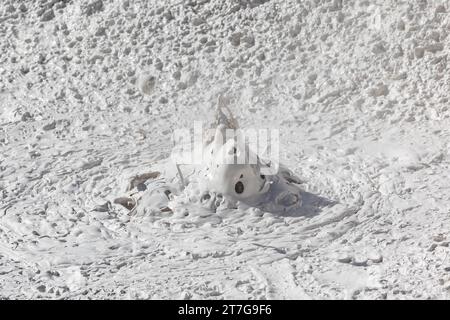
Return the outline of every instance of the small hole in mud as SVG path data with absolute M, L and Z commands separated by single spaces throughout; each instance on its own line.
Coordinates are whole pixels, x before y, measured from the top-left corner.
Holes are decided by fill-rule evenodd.
M 236 183 L 235 186 L 235 192 L 238 194 L 240 194 L 244 192 L 244 186 L 242 182 L 240 181 Z
M 240 176 L 240 180 L 241 179 L 244 177 L 242 173 Z
M 261 179 L 265 180 L 263 179 L 265 179 L 265 175 L 260 175 Z
M 184 212 L 184 216 L 186 217 L 189 216 L 189 212 Z

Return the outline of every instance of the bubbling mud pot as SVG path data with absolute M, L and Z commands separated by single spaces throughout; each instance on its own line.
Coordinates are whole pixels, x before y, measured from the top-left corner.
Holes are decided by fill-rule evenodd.
M 301 215 L 302 193 L 300 186 L 300 180 L 284 167 L 275 174 L 267 176 L 261 172 L 262 161 L 258 155 L 253 155 L 258 162 L 254 164 L 237 164 L 237 157 L 246 152 L 253 152 L 248 145 L 238 143 L 246 139 L 232 137 L 224 141 L 227 129 L 238 130 L 237 120 L 230 113 L 227 117 L 219 103 L 216 116 L 214 133 L 214 137 L 206 137 L 206 142 L 202 149 L 206 156 L 189 177 L 188 185 L 184 185 L 183 171 L 174 172 L 175 167 L 179 168 L 177 164 L 171 159 L 162 160 L 160 165 L 165 167 L 163 171 L 167 176 L 163 176 L 157 171 L 139 175 L 133 178 L 130 182 L 128 188 L 129 195 L 115 199 L 113 203 L 118 203 L 130 210 L 130 214 L 141 214 L 146 212 L 175 213 L 180 210 L 187 216 L 185 208 L 176 208 L 182 198 L 193 206 L 197 206 L 216 211 L 223 203 L 232 204 L 235 208 L 241 204 L 268 212 Z M 183 166 L 185 170 L 193 169 Z M 199 198 L 198 191 L 202 194 Z
M 25 1 L 0 0 L 0 205 L 0 299 L 354 299 L 450 299 L 450 198 L 450 125 L 449 54 L 450 8 L 447 1 L 365 1 L 267 0 L 218 1 L 116 0 Z M 280 167 L 275 175 L 260 172 L 271 158 L 260 155 L 259 164 L 230 166 L 209 153 L 202 165 L 174 164 L 172 134 L 176 128 L 192 128 L 195 121 L 209 122 L 220 108 L 205 141 L 205 150 L 236 156 L 248 147 L 233 140 L 222 143 L 214 137 L 225 128 L 256 128 L 279 130 Z

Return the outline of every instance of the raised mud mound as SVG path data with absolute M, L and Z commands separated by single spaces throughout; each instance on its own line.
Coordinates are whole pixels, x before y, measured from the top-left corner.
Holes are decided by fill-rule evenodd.
M 450 76 L 448 65 L 450 21 L 450 7 L 446 1 L 209 1 L 124 1 L 120 0 L 56 1 L 4 1 L 0 5 L 0 206 L 0 298 L 356 298 L 450 298 L 449 210 Z M 149 219 L 146 215 L 129 215 L 112 202 L 125 191 L 130 178 L 150 172 L 154 165 L 170 155 L 172 130 L 179 127 L 191 127 L 194 120 L 210 120 L 218 95 L 229 95 L 231 109 L 243 127 L 280 128 L 281 161 L 300 178 L 308 215 L 282 215 L 251 208 L 229 209 L 203 219 L 201 212 L 190 209 L 195 217 Z

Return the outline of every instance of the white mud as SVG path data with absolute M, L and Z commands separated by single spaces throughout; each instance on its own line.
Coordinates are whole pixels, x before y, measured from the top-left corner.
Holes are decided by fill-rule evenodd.
M 224 1 L 130 1 L 115 0 L 63 1 L 4 1 L 0 5 L 0 298 L 111 298 L 292 299 L 368 299 L 450 299 L 450 162 L 449 55 L 450 7 L 447 1 Z M 280 128 L 281 162 L 302 180 L 302 214 L 276 214 L 253 208 L 223 208 L 212 213 L 186 201 L 180 214 L 129 214 L 112 201 L 125 193 L 130 178 L 151 171 L 156 163 L 168 157 L 172 149 L 171 133 L 177 127 L 192 127 L 194 120 L 210 120 L 219 94 L 230 96 L 230 106 L 242 127 Z

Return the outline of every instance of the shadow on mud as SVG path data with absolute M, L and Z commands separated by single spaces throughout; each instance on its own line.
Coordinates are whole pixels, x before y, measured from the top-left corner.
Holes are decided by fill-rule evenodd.
M 301 192 L 302 199 L 302 203 L 301 207 L 297 210 L 293 212 L 287 212 L 283 214 L 283 216 L 298 217 L 302 216 L 309 217 L 315 216 L 321 213 L 323 209 L 327 207 L 331 207 L 337 204 L 339 202 L 305 191 Z

